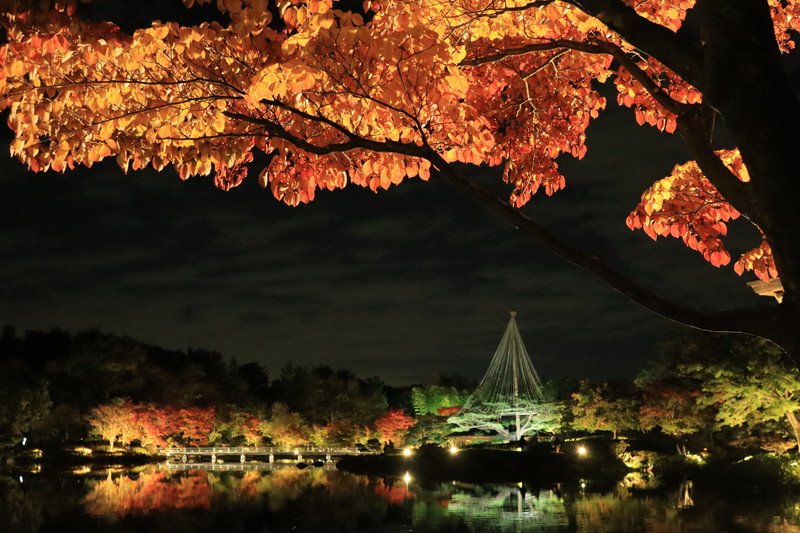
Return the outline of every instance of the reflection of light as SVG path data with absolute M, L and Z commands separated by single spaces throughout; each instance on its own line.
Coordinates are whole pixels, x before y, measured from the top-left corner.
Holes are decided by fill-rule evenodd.
M 77 453 L 81 455 L 88 456 L 92 454 L 92 449 L 88 447 L 82 446 L 78 446 L 73 450 Z
M 413 450 L 409 447 L 407 447 L 403 449 L 402 454 L 405 457 L 409 457 L 413 454 Z
M 586 488 L 586 484 L 585 482 L 581 482 L 580 485 L 581 489 L 585 489 Z
M 581 457 L 585 457 L 588 453 L 588 451 L 586 447 L 582 445 L 579 445 L 577 449 L 577 454 Z
M 412 479 L 412 477 L 409 472 L 405 472 L 405 473 L 403 476 L 403 480 L 407 485 Z
M 20 474 L 19 478 L 19 482 L 22 483 L 23 483 L 23 478 Z
M 455 446 L 450 446 L 449 449 L 449 453 L 452 455 L 454 455 L 458 453 L 459 451 L 459 449 Z
M 80 466 L 82 467 L 77 467 L 72 470 L 72 473 L 76 475 L 83 475 L 87 474 L 91 472 L 91 468 L 88 466 Z
M 22 441 L 22 445 L 25 446 L 27 441 L 27 437 L 23 437 Z

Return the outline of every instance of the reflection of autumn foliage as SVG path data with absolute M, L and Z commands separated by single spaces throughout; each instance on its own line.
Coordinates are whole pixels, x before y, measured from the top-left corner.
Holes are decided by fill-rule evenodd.
M 392 505 L 401 505 L 405 500 L 414 499 L 415 496 L 413 492 L 409 490 L 405 484 L 395 483 L 388 483 L 385 481 L 378 483 L 374 486 L 374 491 L 376 495 L 385 500 Z
M 313 486 L 318 486 L 324 484 L 325 472 L 318 470 L 311 471 L 295 469 L 283 469 L 274 471 L 264 478 L 262 486 L 262 492 L 268 495 L 268 506 L 271 511 L 280 511 L 290 502 L 298 499 Z
M 375 426 L 384 441 L 392 441 L 399 445 L 404 440 L 407 430 L 414 426 L 416 422 L 414 418 L 407 415 L 400 409 L 391 409 L 375 421 Z
M 201 472 L 183 473 L 177 476 L 171 476 L 165 472 L 152 472 L 142 473 L 136 478 L 125 476 L 113 477 L 109 471 L 108 477 L 97 482 L 84 500 L 85 509 L 89 514 L 101 516 L 122 516 L 139 511 L 173 509 L 208 509 L 211 503 L 212 491 L 205 473 Z
M 250 471 L 245 473 L 241 480 L 239 481 L 238 490 L 239 494 L 246 498 L 250 498 L 258 496 L 261 493 L 262 489 L 260 485 L 263 480 L 262 474 L 257 471 Z

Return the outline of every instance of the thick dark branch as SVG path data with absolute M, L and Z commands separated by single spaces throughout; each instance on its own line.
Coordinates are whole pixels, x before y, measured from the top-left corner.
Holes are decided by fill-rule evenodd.
M 677 34 L 658 24 L 649 21 L 636 13 L 636 11 L 621 0 L 565 0 L 606 24 L 626 41 L 647 54 L 655 58 L 696 87 L 703 87 L 703 53 L 699 41 L 687 38 L 684 34 Z
M 464 66 L 476 66 L 496 62 L 509 57 L 535 52 L 569 49 L 591 54 L 609 54 L 638 81 L 651 96 L 663 107 L 674 114 L 686 114 L 694 111 L 698 106 L 680 103 L 671 98 L 654 79 L 649 76 L 637 63 L 636 59 L 614 44 L 595 40 L 588 42 L 584 42 L 558 39 L 540 43 L 534 43 L 506 50 L 485 56 L 466 59 L 460 63 Z
M 414 144 L 407 144 L 389 140 L 377 141 L 361 137 L 340 127 L 336 129 L 348 137 L 348 141 L 323 145 L 316 145 L 291 133 L 278 123 L 262 118 L 230 111 L 226 111 L 224 116 L 263 127 L 267 136 L 285 140 L 303 150 L 316 155 L 328 155 L 334 153 L 340 153 L 360 149 L 386 153 L 395 153 L 418 157 L 426 157 L 427 152 L 421 147 Z M 322 120 L 318 116 L 316 120 Z
M 669 301 L 653 293 L 617 271 L 598 258 L 574 247 L 564 242 L 555 236 L 546 228 L 527 217 L 519 211 L 473 183 L 467 179 L 440 158 L 431 157 L 433 163 L 447 179 L 521 230 L 546 246 L 558 256 L 596 275 L 615 289 L 634 302 L 668 319 L 702 330 L 763 335 L 759 327 L 764 322 L 765 314 L 772 310 L 735 310 L 711 312 L 704 312 Z
M 558 43 L 566 42 L 571 43 L 573 41 L 550 41 L 542 43 L 534 43 L 514 48 L 505 49 L 497 53 L 484 56 L 465 59 L 461 61 L 460 66 L 477 66 L 490 63 L 494 63 L 510 57 L 527 54 L 532 52 L 547 51 L 562 49 L 568 47 Z M 603 53 L 599 51 L 595 53 Z
M 758 225 L 761 217 L 761 211 L 753 204 L 752 186 L 748 183 L 740 181 L 715 153 L 710 143 L 710 128 L 706 126 L 707 120 L 703 116 L 695 114 L 687 114 L 678 116 L 678 128 L 690 152 L 705 176 L 719 191 L 726 200 L 738 210 L 746 215 L 752 221 Z
M 347 136 L 348 141 L 321 146 L 313 144 L 291 133 L 279 124 L 269 120 L 233 112 L 226 112 L 226 116 L 263 127 L 267 135 L 286 140 L 301 149 L 317 155 L 325 155 L 338 152 L 345 152 L 356 149 L 403 154 L 427 159 L 445 177 L 478 201 L 491 209 L 564 259 L 594 274 L 636 303 L 664 317 L 689 326 L 709 331 L 742 333 L 769 337 L 763 329 L 766 314 L 778 312 L 775 310 L 736 310 L 712 312 L 699 311 L 667 300 L 651 292 L 616 270 L 598 258 L 560 240 L 545 227 L 528 218 L 518 210 L 503 202 L 467 179 L 430 147 L 391 141 L 376 141 L 364 138 L 346 130 L 342 133 Z

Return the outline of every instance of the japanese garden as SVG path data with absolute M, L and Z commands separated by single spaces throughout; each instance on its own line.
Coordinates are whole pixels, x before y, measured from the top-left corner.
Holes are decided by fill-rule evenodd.
M 796 159 L 800 151 L 800 2 L 793 0 L 364 0 L 183 0 L 130 3 L 107 0 L 0 0 L 0 109 L 5 120 L 0 249 L 0 404 L 0 523 L 10 531 L 255 531 L 486 531 L 788 531 L 800 528 L 800 192 Z

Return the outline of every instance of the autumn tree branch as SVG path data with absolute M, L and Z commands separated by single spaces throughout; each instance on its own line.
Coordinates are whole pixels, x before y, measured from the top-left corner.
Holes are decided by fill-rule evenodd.
M 768 337 L 764 327 L 767 315 L 779 313 L 778 308 L 764 310 L 752 309 L 744 309 L 709 312 L 701 311 L 669 301 L 646 289 L 628 277 L 622 274 L 600 259 L 561 240 L 554 235 L 544 226 L 534 221 L 469 180 L 439 157 L 432 157 L 432 162 L 445 178 L 478 201 L 548 248 L 558 256 L 575 265 L 596 275 L 627 298 L 645 308 L 661 316 L 679 323 L 702 330 L 731 333 L 741 333 Z
M 757 226 L 763 212 L 754 204 L 751 184 L 738 179 L 714 152 L 710 140 L 710 129 L 707 125 L 707 116 L 702 116 L 694 112 L 693 114 L 681 114 L 678 118 L 678 129 L 694 159 L 697 163 L 705 177 L 716 187 L 725 199 L 739 211 L 746 214 Z
M 696 87 L 704 86 L 704 70 L 703 51 L 699 41 L 684 33 L 675 33 L 665 27 L 650 21 L 641 16 L 631 7 L 621 0 L 564 0 L 601 21 L 631 44 L 645 53 L 655 58 Z
M 376 141 L 362 137 L 354 133 L 338 128 L 347 137 L 348 141 L 321 146 L 313 144 L 289 132 L 281 125 L 269 120 L 233 112 L 226 112 L 227 117 L 262 126 L 269 135 L 285 140 L 305 151 L 319 155 L 363 149 L 379 152 L 397 153 L 426 159 L 450 182 L 536 240 L 567 261 L 596 275 L 626 297 L 644 307 L 666 318 L 695 328 L 712 331 L 742 333 L 755 335 L 764 334 L 757 329 L 764 323 L 764 314 L 770 310 L 734 310 L 711 312 L 701 311 L 669 301 L 653 293 L 619 272 L 600 259 L 563 241 L 551 233 L 548 229 L 470 181 L 452 165 L 446 162 L 440 154 L 427 145 L 421 146 L 388 140 Z
M 708 112 L 715 112 L 704 105 L 680 103 L 676 101 L 650 76 L 639 66 L 635 58 L 614 44 L 595 40 L 588 42 L 564 40 L 554 40 L 543 43 L 533 43 L 484 56 L 466 59 L 461 64 L 467 66 L 473 66 L 500 61 L 505 58 L 535 52 L 569 49 L 594 54 L 609 54 L 639 82 L 648 93 L 666 110 L 678 116 L 679 130 L 691 153 L 705 175 L 734 207 L 758 220 L 760 217 L 758 208 L 753 205 L 751 186 L 739 180 L 724 164 L 714 152 L 711 143 L 710 128 L 706 125 Z

